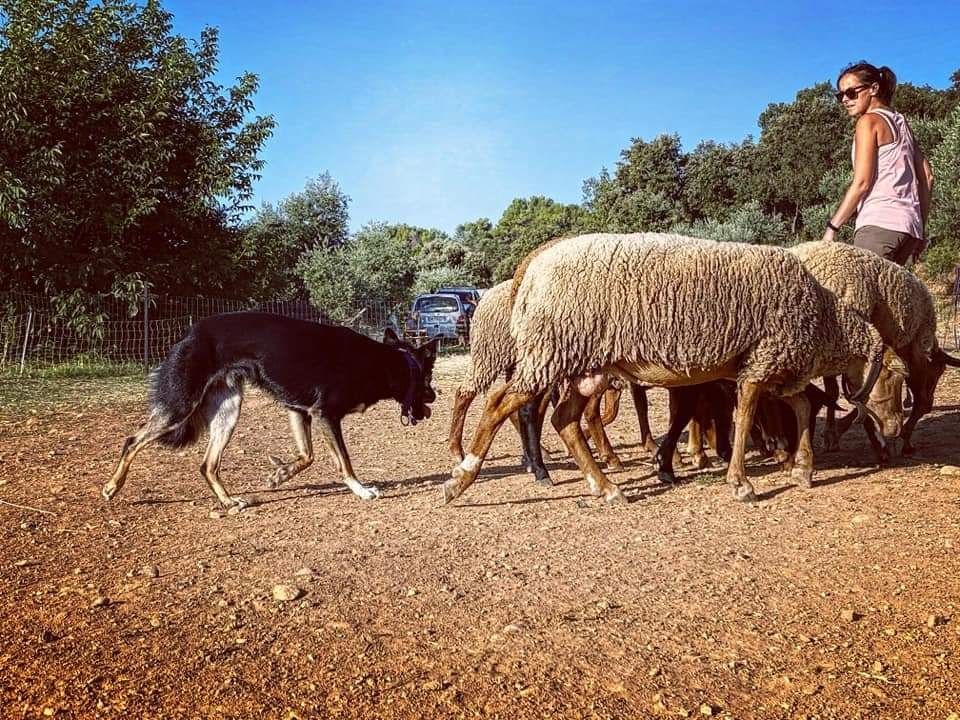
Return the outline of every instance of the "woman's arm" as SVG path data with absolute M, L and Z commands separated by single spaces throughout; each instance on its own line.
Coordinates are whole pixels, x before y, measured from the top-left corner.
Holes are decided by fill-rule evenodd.
M 885 121 L 869 114 L 865 114 L 857 121 L 855 135 L 854 177 L 839 206 L 829 222 L 838 228 L 851 218 L 862 199 L 866 196 L 874 180 L 877 166 L 878 142 L 878 124 Z M 835 231 L 828 227 L 823 236 L 822 240 L 835 240 Z

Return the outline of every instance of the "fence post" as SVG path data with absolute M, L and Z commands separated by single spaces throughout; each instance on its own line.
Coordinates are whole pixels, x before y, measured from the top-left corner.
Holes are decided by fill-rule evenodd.
M 28 347 L 29 339 L 32 326 L 32 308 L 28 312 L 27 324 L 21 358 L 19 374 L 22 377 L 25 367 L 25 360 Z
M 144 294 L 144 367 L 146 372 L 149 372 L 150 368 L 149 359 L 149 287 L 144 287 Z

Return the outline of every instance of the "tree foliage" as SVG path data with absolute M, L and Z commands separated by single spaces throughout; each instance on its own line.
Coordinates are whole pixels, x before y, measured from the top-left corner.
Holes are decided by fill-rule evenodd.
M 165 289 L 195 292 L 226 289 L 232 281 L 240 240 L 234 224 L 252 193 L 252 185 L 262 165 L 257 155 L 275 125 L 269 116 L 246 121 L 257 86 L 257 76 L 244 73 L 233 87 L 223 88 L 211 80 L 218 64 L 217 30 L 205 28 L 196 44 L 172 33 L 171 16 L 152 0 L 142 6 L 122 0 L 4 0 L 0 6 L 0 249 L 5 257 L 0 288 L 34 289 L 54 294 L 81 288 L 97 292 L 125 286 L 126 279 L 136 275 Z

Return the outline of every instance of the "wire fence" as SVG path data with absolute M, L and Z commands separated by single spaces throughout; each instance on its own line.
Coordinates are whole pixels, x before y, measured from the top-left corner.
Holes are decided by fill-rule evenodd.
M 233 299 L 158 295 L 147 293 L 134 307 L 109 296 L 97 298 L 92 307 L 87 306 L 87 315 L 99 316 L 95 323 L 80 323 L 66 316 L 45 297 L 18 293 L 0 294 L 0 374 L 27 375 L 48 372 L 52 369 L 79 370 L 106 365 L 148 368 L 160 362 L 195 321 L 214 314 L 244 310 L 259 310 L 322 323 L 345 325 L 371 337 L 380 338 L 387 327 L 412 340 L 425 340 L 425 333 L 413 331 L 408 321 L 408 308 L 383 304 L 360 307 L 343 322 L 338 322 L 306 300 L 254 303 Z M 959 268 L 954 281 L 947 290 L 934 295 L 938 319 L 938 338 L 942 347 L 949 350 L 960 350 L 960 272 Z M 465 334 L 440 340 L 443 347 L 468 345 L 468 328 Z
M 148 368 L 159 363 L 197 320 L 215 314 L 248 310 L 268 312 L 320 323 L 344 325 L 370 337 L 381 338 L 387 327 L 413 341 L 423 341 L 427 336 L 407 326 L 408 308 L 380 303 L 357 308 L 344 320 L 338 321 L 306 300 L 277 301 L 258 303 L 226 298 L 180 297 L 148 293 L 134 306 L 109 296 L 95 298 L 85 306 L 84 321 L 64 316 L 64 312 L 45 297 L 20 293 L 0 294 L 0 374 L 28 375 L 48 372 L 52 369 L 68 371 L 73 368 L 80 370 L 108 365 Z M 467 345 L 468 336 L 441 338 L 441 348 Z

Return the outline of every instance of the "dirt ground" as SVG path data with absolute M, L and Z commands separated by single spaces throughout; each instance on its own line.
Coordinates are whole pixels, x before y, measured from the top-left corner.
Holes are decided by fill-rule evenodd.
M 627 467 L 612 476 L 632 502 L 612 508 L 591 497 L 552 429 L 545 433 L 555 488 L 538 487 L 518 466 L 518 443 L 509 426 L 499 435 L 479 481 L 451 506 L 441 507 L 439 486 L 451 468 L 445 448 L 450 403 L 464 358 L 439 363 L 434 418 L 411 429 L 400 426 L 397 405 L 387 402 L 345 422 L 347 441 L 360 477 L 386 490 L 383 499 L 363 503 L 339 484 L 327 457 L 277 490 L 264 490 L 269 454 L 292 455 L 284 411 L 251 392 L 222 472 L 227 489 L 256 503 L 237 516 L 211 517 L 216 504 L 197 471 L 203 449 L 145 451 L 136 461 L 127 484 L 111 505 L 99 497 L 126 434 L 142 420 L 143 393 L 99 403 L 95 381 L 78 404 L 11 414 L 0 420 L 0 499 L 47 512 L 0 505 L 0 717 L 254 718 L 556 718 L 719 717 L 728 718 L 960 718 L 960 477 L 941 473 L 942 464 L 960 464 L 960 373 L 947 371 L 935 409 L 918 427 L 916 456 L 876 470 L 860 428 L 845 437 L 842 450 L 818 456 L 815 488 L 795 487 L 788 475 L 755 459 L 748 471 L 763 499 L 752 505 L 735 503 L 720 470 L 684 471 L 687 481 L 677 487 L 658 487 L 640 447 L 629 399 L 610 434 Z M 653 391 L 653 427 L 665 431 L 664 391 Z M 272 597 L 278 583 L 298 588 L 303 596 L 285 603 Z

